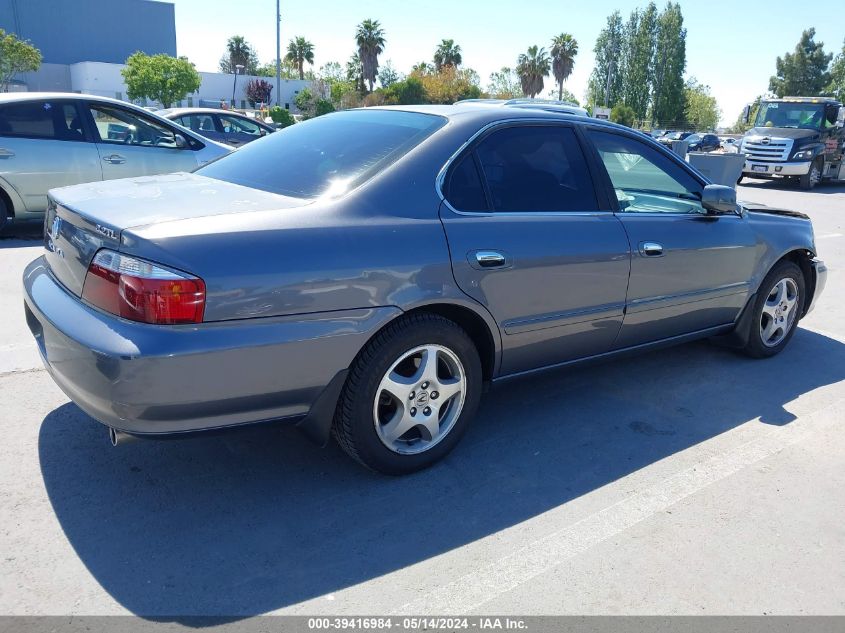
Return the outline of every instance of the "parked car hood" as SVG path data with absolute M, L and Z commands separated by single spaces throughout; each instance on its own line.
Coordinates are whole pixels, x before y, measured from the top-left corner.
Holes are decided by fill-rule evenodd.
M 112 230 L 117 233 L 125 229 L 165 222 L 228 214 L 272 210 L 303 206 L 309 204 L 310 200 L 283 196 L 190 173 L 177 173 L 164 175 L 94 182 L 51 190 L 49 194 L 59 205 Z

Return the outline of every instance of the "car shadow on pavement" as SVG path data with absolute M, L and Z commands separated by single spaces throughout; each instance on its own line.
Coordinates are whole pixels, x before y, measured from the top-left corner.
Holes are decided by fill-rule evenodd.
M 701 342 L 609 364 L 541 375 L 496 388 L 485 396 L 477 418 L 460 445 L 443 463 L 410 477 L 392 478 L 369 473 L 350 460 L 332 443 L 325 451 L 311 444 L 294 429 L 262 426 L 223 435 L 187 438 L 181 441 L 138 441 L 112 449 L 105 429 L 69 403 L 46 416 L 39 434 L 39 457 L 47 493 L 68 540 L 95 579 L 118 603 L 136 615 L 187 621 L 194 615 L 241 617 L 264 613 L 361 583 L 494 534 L 568 502 L 660 460 L 755 419 L 780 426 L 794 420 L 788 404 L 806 393 L 845 380 L 845 344 L 802 328 L 781 356 L 758 362 Z

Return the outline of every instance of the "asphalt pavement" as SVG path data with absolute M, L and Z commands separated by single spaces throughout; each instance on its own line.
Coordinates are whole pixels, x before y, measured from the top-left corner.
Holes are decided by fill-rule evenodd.
M 776 358 L 757 362 L 702 341 L 621 361 L 514 381 L 485 395 L 478 417 L 458 448 L 442 464 L 404 479 L 384 477 L 362 470 L 333 445 L 321 450 L 291 429 L 264 426 L 227 434 L 174 441 L 138 441 L 112 449 L 105 429 L 69 402 L 43 369 L 23 317 L 20 276 L 25 265 L 40 254 L 39 227 L 0 239 L 0 425 L 0 614 L 33 615 L 137 614 L 146 616 L 296 614 L 845 614 L 845 322 L 840 315 L 845 296 L 845 186 L 823 186 L 810 193 L 760 180 L 739 188 L 740 199 L 803 211 L 814 220 L 818 249 L 830 270 L 827 289 L 786 350 Z

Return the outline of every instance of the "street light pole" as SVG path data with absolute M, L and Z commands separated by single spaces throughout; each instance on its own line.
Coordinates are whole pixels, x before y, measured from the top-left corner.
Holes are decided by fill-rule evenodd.
M 276 50 L 277 54 L 276 61 L 276 97 L 277 105 L 280 105 L 280 91 L 281 69 L 281 63 L 280 54 L 281 50 L 280 35 L 280 23 L 281 19 L 280 14 L 280 0 L 276 0 Z
M 235 97 L 237 77 L 239 73 L 245 66 L 238 64 L 235 67 L 235 72 L 233 80 L 232 104 L 232 108 L 235 109 Z

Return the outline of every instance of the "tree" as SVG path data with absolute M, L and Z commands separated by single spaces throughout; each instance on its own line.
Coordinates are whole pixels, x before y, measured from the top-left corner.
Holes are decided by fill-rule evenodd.
M 535 45 L 528 48 L 527 53 L 524 53 L 519 56 L 516 70 L 519 76 L 523 92 L 530 97 L 533 98 L 543 90 L 544 84 L 544 77 L 549 75 L 551 68 L 551 62 L 544 48 L 539 48 Z
M 371 93 L 378 73 L 378 57 L 383 51 L 385 43 L 385 34 L 378 20 L 367 19 L 358 25 L 356 33 L 356 42 L 358 46 L 358 54 L 362 67 L 362 74 L 369 86 L 369 90 Z
M 478 74 L 473 69 L 458 69 L 453 66 L 444 66 L 440 72 L 420 74 L 412 73 L 411 77 L 416 77 L 423 85 L 426 103 L 450 104 L 463 99 L 473 99 L 481 97 Z
M 645 10 L 633 10 L 623 30 L 623 41 L 621 65 L 622 83 L 621 100 L 636 112 L 637 118 L 644 119 L 647 114 L 651 96 L 651 89 L 653 81 L 658 11 L 655 4 L 651 1 Z
M 280 67 L 280 79 L 299 79 L 297 66 L 283 57 Z M 262 77 L 276 77 L 276 60 L 275 59 L 265 64 L 258 66 L 252 74 Z M 308 78 L 310 71 L 306 73 L 306 78 Z
M 415 64 L 412 68 L 412 73 L 421 74 L 427 74 L 436 72 L 434 65 L 424 61 Z
M 550 90 L 548 93 L 548 99 L 555 99 L 578 106 L 580 106 L 580 102 L 576 96 L 571 92 L 564 88 L 562 93 L 555 89 Z
M 289 41 L 288 50 L 285 59 L 296 66 L 298 70 L 300 80 L 305 79 L 304 66 L 306 62 L 313 65 L 314 61 L 314 45 L 303 37 L 298 36 Z
M 698 130 L 710 131 L 715 129 L 721 115 L 721 111 L 715 98 L 711 95 L 709 86 L 700 84 L 693 76 L 685 84 L 685 117 L 688 127 Z
M 364 93 L 365 87 L 365 83 L 363 67 L 359 54 L 355 53 L 346 64 L 347 79 L 354 83 L 356 90 Z
M 201 84 L 201 79 L 193 64 L 184 57 L 176 58 L 164 54 L 148 55 L 137 51 L 126 60 L 126 66 L 121 72 L 127 87 L 127 95 L 130 100 L 149 99 L 160 103 L 166 109 L 185 98 L 188 94 L 197 92 Z
M 392 105 L 410 105 L 423 104 L 428 102 L 425 89 L 422 82 L 419 77 L 412 73 L 412 75 L 401 81 L 396 82 L 390 86 L 384 91 L 385 103 Z
M 611 109 L 610 120 L 625 126 L 632 127 L 636 118 L 636 112 L 628 106 L 624 104 L 618 104 Z
M 587 96 L 587 102 L 590 107 L 603 104 L 611 105 L 621 100 L 623 83 L 619 65 L 623 39 L 623 26 L 620 11 L 616 11 L 607 17 L 607 25 L 599 34 L 594 47 L 595 59 L 595 66 L 588 83 Z
M 578 43 L 571 34 L 566 33 L 563 33 L 553 38 L 550 52 L 552 61 L 552 72 L 559 86 L 558 93 L 558 100 L 563 100 L 563 84 L 570 76 L 574 67 L 575 58 L 578 52 Z
M 379 82 L 383 88 L 388 88 L 402 79 L 399 72 L 395 68 L 390 60 L 388 60 L 382 67 L 379 72 Z
M 331 101 L 317 94 L 309 88 L 305 88 L 298 93 L 294 99 L 294 103 L 304 119 L 312 118 L 336 111 Z
M 519 76 L 514 70 L 508 67 L 502 67 L 500 71 L 491 73 L 487 90 L 490 97 L 498 99 L 511 99 L 524 97 Z
M 844 40 L 842 49 L 833 62 L 830 68 L 830 81 L 825 92 L 837 98 L 841 102 L 845 102 L 845 42 Z
M 42 61 L 42 56 L 39 50 L 25 40 L 21 40 L 11 33 L 7 33 L 0 28 L 0 88 L 3 92 L 7 91 L 10 83 L 16 74 L 23 72 L 35 72 L 40 68 Z
M 684 116 L 684 81 L 683 76 L 686 65 L 686 30 L 683 26 L 683 17 L 679 3 L 668 2 L 665 8 L 657 18 L 654 66 L 652 85 L 652 121 L 673 124 L 682 120 Z
M 256 55 L 252 48 L 243 36 L 236 35 L 228 38 L 226 47 L 227 51 L 220 60 L 219 67 L 221 72 L 231 74 L 235 73 L 238 65 L 243 67 L 240 73 L 253 75 L 257 74 L 259 63 Z M 275 68 L 272 75 L 275 76 Z
M 258 103 L 268 104 L 270 103 L 273 86 L 271 83 L 263 79 L 252 79 L 247 84 L 245 88 L 245 93 L 248 101 L 254 108 Z
M 461 47 L 455 43 L 453 39 L 443 39 L 437 47 L 433 58 L 435 70 L 438 72 L 444 67 L 448 66 L 455 67 L 459 66 L 462 62 Z
M 833 55 L 824 53 L 824 43 L 814 41 L 815 29 L 811 28 L 804 31 L 793 53 L 786 53 L 783 58 L 776 58 L 776 74 L 770 78 L 769 89 L 779 97 L 788 96 L 816 96 L 822 94 L 830 79 L 827 69 Z

